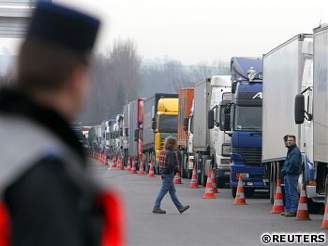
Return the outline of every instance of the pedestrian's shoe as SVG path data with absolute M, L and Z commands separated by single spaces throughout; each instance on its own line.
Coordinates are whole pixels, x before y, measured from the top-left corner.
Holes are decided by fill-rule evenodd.
M 152 212 L 155 214 L 166 214 L 166 211 L 159 208 L 154 208 Z
M 188 205 L 186 206 L 181 207 L 183 208 L 178 209 L 178 210 L 180 213 L 181 214 L 185 211 L 189 209 L 191 207 Z
M 287 217 L 296 217 L 296 212 L 288 212 L 284 215 Z

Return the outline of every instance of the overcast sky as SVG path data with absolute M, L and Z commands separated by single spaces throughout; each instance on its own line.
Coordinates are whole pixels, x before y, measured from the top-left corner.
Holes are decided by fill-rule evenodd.
M 180 60 L 187 64 L 192 64 L 222 59 L 227 61 L 232 56 L 259 56 L 267 52 L 273 47 L 299 33 L 311 33 L 313 28 L 324 22 L 328 22 L 328 0 L 214 0 L 55 0 L 55 1 L 67 3 L 100 15 L 103 21 L 103 32 L 100 38 L 99 49 L 105 51 L 116 38 L 132 38 L 136 43 L 140 54 L 143 58 L 150 59 L 157 57 L 167 57 Z

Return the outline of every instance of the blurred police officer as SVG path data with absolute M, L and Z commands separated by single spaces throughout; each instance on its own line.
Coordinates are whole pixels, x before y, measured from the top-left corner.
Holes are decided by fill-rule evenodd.
M 40 2 L 35 9 L 18 57 L 17 84 L 15 88 L 3 89 L 0 93 L 0 139 L 5 140 L 0 149 L 0 218 L 0 243 L 6 240 L 8 244 L 18 246 L 22 245 L 29 246 L 64 246 L 121 245 L 121 217 L 120 204 L 114 193 L 108 192 L 94 181 L 87 171 L 87 161 L 81 144 L 70 127 L 70 123 L 75 120 L 79 113 L 89 85 L 88 72 L 92 51 L 100 25 L 99 19 L 57 4 Z M 4 234 L 10 231 L 11 237 Z

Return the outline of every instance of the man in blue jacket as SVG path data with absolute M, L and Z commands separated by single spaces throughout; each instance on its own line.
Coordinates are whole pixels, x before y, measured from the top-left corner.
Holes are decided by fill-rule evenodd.
M 287 156 L 282 169 L 282 174 L 284 178 L 285 202 L 286 212 L 281 215 L 288 217 L 295 217 L 297 211 L 299 194 L 297 189 L 298 183 L 298 178 L 302 171 L 302 160 L 301 153 L 299 149 L 296 144 L 296 137 L 292 135 L 286 135 L 284 138 L 285 144 L 288 149 Z

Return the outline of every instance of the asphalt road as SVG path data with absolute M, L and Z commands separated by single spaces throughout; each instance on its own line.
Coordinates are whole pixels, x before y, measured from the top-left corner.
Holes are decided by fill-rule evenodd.
M 131 175 L 126 171 L 120 171 L 115 169 L 109 170 L 103 166 L 96 165 L 96 175 L 110 186 L 120 192 L 124 201 L 127 214 L 127 245 L 132 246 L 195 246 L 241 245 L 246 246 L 263 245 L 260 240 L 262 233 L 269 232 L 325 232 L 319 228 L 322 220 L 322 215 L 311 215 L 311 221 L 298 221 L 294 218 L 286 218 L 279 215 L 274 215 L 270 212 L 272 207 L 268 199 L 258 196 L 252 199 L 247 199 L 248 205 L 244 206 L 234 206 L 230 189 L 226 189 L 220 190 L 216 200 L 205 200 L 201 198 L 204 192 L 204 188 L 193 190 L 188 187 L 189 180 L 183 180 L 183 185 L 176 185 L 178 196 L 183 203 L 191 206 L 191 209 L 180 215 L 174 206 L 168 194 L 163 200 L 162 207 L 168 213 L 164 215 L 152 214 L 153 203 L 160 188 L 161 182 L 159 176 L 152 179 L 146 176 Z

